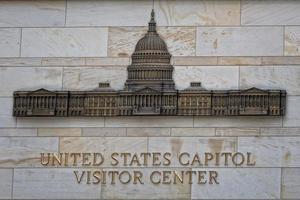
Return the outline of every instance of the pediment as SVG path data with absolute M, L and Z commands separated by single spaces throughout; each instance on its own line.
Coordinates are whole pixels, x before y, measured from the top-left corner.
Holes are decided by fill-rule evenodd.
M 161 92 L 150 87 L 146 87 L 141 89 L 140 89 L 136 91 L 135 92 L 135 93 L 142 94 L 156 94 Z
M 267 91 L 265 90 L 259 89 L 255 87 L 250 88 L 245 90 L 242 90 L 241 93 L 267 93 Z
M 53 92 L 43 88 L 40 88 L 40 89 L 33 91 L 32 91 L 27 94 L 51 94 L 55 95 L 55 92 Z

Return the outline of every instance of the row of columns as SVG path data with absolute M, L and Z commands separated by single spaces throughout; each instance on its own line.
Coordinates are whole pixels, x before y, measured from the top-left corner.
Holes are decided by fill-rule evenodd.
M 172 79 L 172 71 L 170 70 L 136 70 L 134 71 L 130 71 L 129 74 L 129 79 L 154 79 L 158 80 L 167 79 Z

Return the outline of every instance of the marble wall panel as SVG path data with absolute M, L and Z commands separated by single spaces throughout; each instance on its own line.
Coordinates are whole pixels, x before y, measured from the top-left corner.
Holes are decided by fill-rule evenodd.
M 217 169 L 218 177 L 220 184 L 216 185 L 206 184 L 203 185 L 195 184 L 192 185 L 192 199 L 280 199 L 280 179 L 281 173 L 280 169 L 276 168 L 250 168 L 226 169 Z
M 253 0 L 241 0 L 241 24 L 244 25 L 300 25 L 300 15 L 299 11 L 300 7 L 300 2 L 296 0 L 281 0 L 271 1 L 265 0 L 267 1 Z
M 195 1 L 191 0 L 185 1 L 175 1 L 169 0 L 167 1 L 161 0 L 156 3 L 155 1 L 155 7 L 157 14 L 157 20 L 159 24 L 171 26 L 205 26 L 228 25 L 240 25 L 240 1 L 234 0 L 225 1 L 223 0 L 211 1 L 207 0 Z
M 225 127 L 229 128 L 232 127 L 242 128 L 242 127 L 246 128 L 253 127 L 282 127 L 282 117 L 278 117 L 276 116 L 272 117 L 268 116 L 244 116 L 234 117 L 236 116 L 215 117 L 195 116 L 194 119 L 194 127 Z
M 60 26 L 65 26 L 65 7 L 66 3 L 64 0 L 48 1 L 27 1 L 22 0 L 18 1 L 14 1 L 13 3 L 10 1 L 0 1 L 0 27 L 42 27 L 51 26 L 55 27 Z
M 126 136 L 126 128 L 82 128 L 82 135 L 85 136 L 89 136 L 106 137 L 106 136 L 109 137 L 115 136 L 117 137 L 122 136 Z
M 283 27 L 198 27 L 197 30 L 196 53 L 197 56 L 283 56 Z
M 13 175 L 13 170 L 11 169 L 0 169 L 0 189 L 1 187 L 0 194 L 0 199 L 11 199 L 12 189 L 13 179 L 12 181 Z
M 81 136 L 81 128 L 38 128 L 38 136 L 57 136 L 55 137 L 64 136 Z
M 7 58 L 0 58 L 0 66 L 2 67 L 6 67 L 10 66 L 12 67 L 21 66 L 19 67 L 26 66 L 32 67 L 35 66 L 41 66 L 41 62 L 42 58 L 27 58 L 15 57 L 9 58 L 5 57 Z
M 22 37 L 21 56 L 24 57 L 86 57 L 107 56 L 107 38 L 108 28 L 25 28 L 22 32 Z
M 15 127 L 16 125 L 16 119 L 12 116 L 13 104 L 13 99 L 11 98 L 0 98 L 0 103 L 1 107 L 0 112 L 0 127 Z
M 101 167 L 110 167 L 112 161 L 111 154 L 115 152 L 120 153 L 138 153 L 147 152 L 147 138 L 145 137 L 88 137 L 62 137 L 60 140 L 60 152 L 87 152 L 94 153 L 92 152 L 103 153 L 104 161 Z M 113 167 L 123 167 L 122 157 L 118 157 L 118 160 L 120 160 L 119 164 Z M 134 164 L 130 167 L 140 167 Z M 81 158 L 78 159 L 81 160 Z M 127 166 L 128 168 L 128 163 Z
M 203 88 L 208 89 L 221 89 L 219 90 L 226 89 L 238 89 L 238 85 L 239 67 L 237 66 L 181 66 L 175 66 L 173 76 L 177 89 L 185 89 L 189 87 L 191 82 L 201 82 Z
M 47 137 L 49 138 L 27 137 L 0 137 L 0 166 L 3 167 L 41 167 L 40 160 L 40 153 L 45 152 L 58 152 L 58 138 L 53 138 Z
M 17 28 L 0 28 L 0 57 L 19 57 L 20 55 L 20 43 L 21 33 L 21 29 Z M 0 20 L 1 22 L 1 18 L 0 16 Z M 0 12 L 1 14 L 1 10 Z
M 298 26 L 290 27 L 285 27 L 285 44 L 284 55 L 289 56 L 300 56 L 300 27 Z M 299 25 L 300 23 L 300 14 L 299 16 Z M 300 2 L 299 4 L 299 9 L 300 7 Z
M 289 96 L 287 99 L 286 111 L 286 115 L 283 119 L 283 126 L 286 127 L 300 127 L 300 117 L 299 113 L 300 109 L 300 96 Z
M 219 136 L 256 136 L 260 135 L 260 129 L 258 128 L 217 128 L 216 131 L 216 135 Z
M 225 1 L 224 0 L 212 1 L 207 0 L 201 1 L 190 1 L 183 1 L 185 2 L 177 1 L 154 1 L 154 7 L 156 14 L 156 19 L 159 26 L 178 26 L 219 25 L 240 25 L 240 1 L 235 0 Z M 101 1 L 90 1 L 86 2 L 72 1 L 68 1 L 67 12 L 67 26 L 145 26 L 149 20 L 152 6 L 152 2 L 146 1 L 123 1 L 119 2 Z
M 183 116 L 138 116 L 140 117 L 134 116 L 128 116 L 126 117 L 116 117 L 106 118 L 105 123 L 105 127 L 193 127 L 193 117 L 187 116 L 181 117 Z
M 127 136 L 143 137 L 147 137 L 166 136 L 170 136 L 170 128 L 127 128 Z
M 283 168 L 282 171 L 282 180 L 281 198 L 284 199 L 298 199 L 300 195 L 300 189 L 299 191 L 300 184 L 299 180 L 300 176 L 300 168 Z
M 97 1 L 89 0 L 84 2 L 71 0 L 72 1 L 68 1 L 66 21 L 66 26 L 145 26 L 150 18 L 150 14 L 152 6 L 152 2 L 143 0 L 141 1 L 107 1 L 109 0 L 101 1 Z
M 191 195 L 190 191 L 192 186 L 186 182 L 182 183 L 174 184 L 154 184 L 150 182 L 150 176 L 154 169 L 148 168 L 145 169 L 140 170 L 143 174 L 143 178 L 140 180 L 143 180 L 143 184 L 135 184 L 131 183 L 127 184 L 121 184 L 118 182 L 114 185 L 107 184 L 102 186 L 102 198 L 105 199 L 190 199 Z M 168 170 L 172 171 L 175 169 L 163 168 L 158 168 L 154 170 Z M 127 170 L 132 173 L 133 169 Z M 158 180 L 159 177 L 154 177 Z M 180 169 L 183 170 L 185 169 Z
M 238 151 L 243 152 L 252 152 L 256 161 L 256 167 L 300 167 L 300 138 L 298 137 L 238 137 Z
M 14 173 L 14 177 L 13 196 L 14 199 L 99 199 L 101 191 L 101 185 L 85 184 L 78 184 L 75 177 L 74 172 L 73 174 L 74 169 L 50 169 L 48 168 L 40 169 L 16 169 Z
M 90 127 L 104 127 L 104 118 L 102 117 L 54 117 L 56 118 L 50 117 L 46 117 L 42 118 L 36 117 L 21 117 L 17 118 L 17 127 L 20 128 L 41 128 L 39 127 L 48 128 L 59 128 Z
M 44 68 L 36 67 L 0 67 L 0 96 L 4 97 L 13 96 L 13 91 L 28 90 L 34 90 L 38 89 L 43 88 L 50 90 L 58 90 L 62 89 L 62 68 L 58 67 L 42 67 Z
M 204 136 L 215 136 L 215 128 L 171 128 L 171 135 L 173 136 L 180 137 L 197 136 L 199 137 Z
M 127 66 L 107 66 L 105 67 L 99 66 L 97 67 L 68 67 L 64 68 L 63 85 L 64 90 L 90 90 L 98 88 L 99 82 L 109 82 L 111 87 L 116 90 L 124 89 L 124 84 L 127 78 Z
M 263 89 L 282 89 L 286 90 L 288 95 L 300 95 L 300 68 L 297 66 L 244 66 L 240 68 L 240 87 L 244 89 L 252 87 L 255 87 Z
M 218 138 L 208 137 L 149 137 L 148 152 L 169 152 L 172 154 L 171 163 L 170 167 L 183 167 L 179 162 L 179 155 L 184 152 L 188 152 L 190 155 L 190 160 L 185 155 L 182 159 L 182 162 L 186 162 L 189 160 L 190 164 L 193 157 L 196 152 L 201 156 L 206 152 L 216 153 L 217 152 L 235 152 L 237 145 L 237 141 L 235 137 Z M 193 165 L 188 165 L 188 167 L 195 167 L 193 168 L 202 167 L 206 167 L 202 159 L 202 165 L 196 162 Z M 220 166 L 224 167 L 224 159 L 220 160 Z M 208 162 L 208 166 L 215 166 L 215 162 Z M 233 166 L 232 163 L 228 163 L 229 166 Z
M 25 129 L 19 128 L 0 128 L 0 135 L 1 137 L 5 136 L 12 137 L 16 137 L 21 136 L 19 137 L 28 136 L 37 136 L 37 129 L 33 128 L 23 128 Z

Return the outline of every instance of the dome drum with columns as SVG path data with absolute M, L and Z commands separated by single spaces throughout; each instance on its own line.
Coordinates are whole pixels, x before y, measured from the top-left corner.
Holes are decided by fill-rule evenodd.
M 207 90 L 201 87 L 201 82 L 192 82 L 189 88 L 182 90 L 175 89 L 175 84 L 173 80 L 173 67 L 170 63 L 171 55 L 168 51 L 166 44 L 156 31 L 156 23 L 154 17 L 154 11 L 152 11 L 147 33 L 137 42 L 134 53 L 132 55 L 132 63 L 127 67 L 128 77 L 125 84 L 124 90 L 119 91 L 112 89 L 108 83 L 100 83 L 97 89 L 90 91 L 49 91 L 44 89 L 40 89 L 35 91 L 20 91 L 14 92 L 14 102 L 13 115 L 20 117 L 45 116 L 95 116 L 111 116 L 154 115 L 190 115 L 207 116 L 211 115 L 222 116 L 251 115 L 284 115 L 285 109 L 286 91 L 282 90 L 262 90 L 255 88 L 251 88 L 247 90 Z

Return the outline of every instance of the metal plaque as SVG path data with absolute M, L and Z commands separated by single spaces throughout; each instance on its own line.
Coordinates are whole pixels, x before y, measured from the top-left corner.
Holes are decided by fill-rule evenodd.
M 192 82 L 189 88 L 182 90 L 175 89 L 175 84 L 173 80 L 173 67 L 170 63 L 171 55 L 168 51 L 167 46 L 163 39 L 159 36 L 156 30 L 156 23 L 154 19 L 154 12 L 152 9 L 151 18 L 149 24 L 147 33 L 138 42 L 132 55 L 132 63 L 127 67 L 128 77 L 123 90 L 115 90 L 111 88 L 109 83 L 100 83 L 97 89 L 90 91 L 49 91 L 43 88 L 35 91 L 18 91 L 14 92 L 14 96 L 13 115 L 19 117 L 48 116 L 52 117 L 55 116 L 67 117 L 82 116 L 94 117 L 103 116 L 132 116 L 151 115 L 155 116 L 162 115 L 201 116 L 260 116 L 258 115 L 280 116 L 285 114 L 286 94 L 286 90 L 264 90 L 256 88 L 252 88 L 245 90 L 207 90 L 201 87 L 201 82 Z

